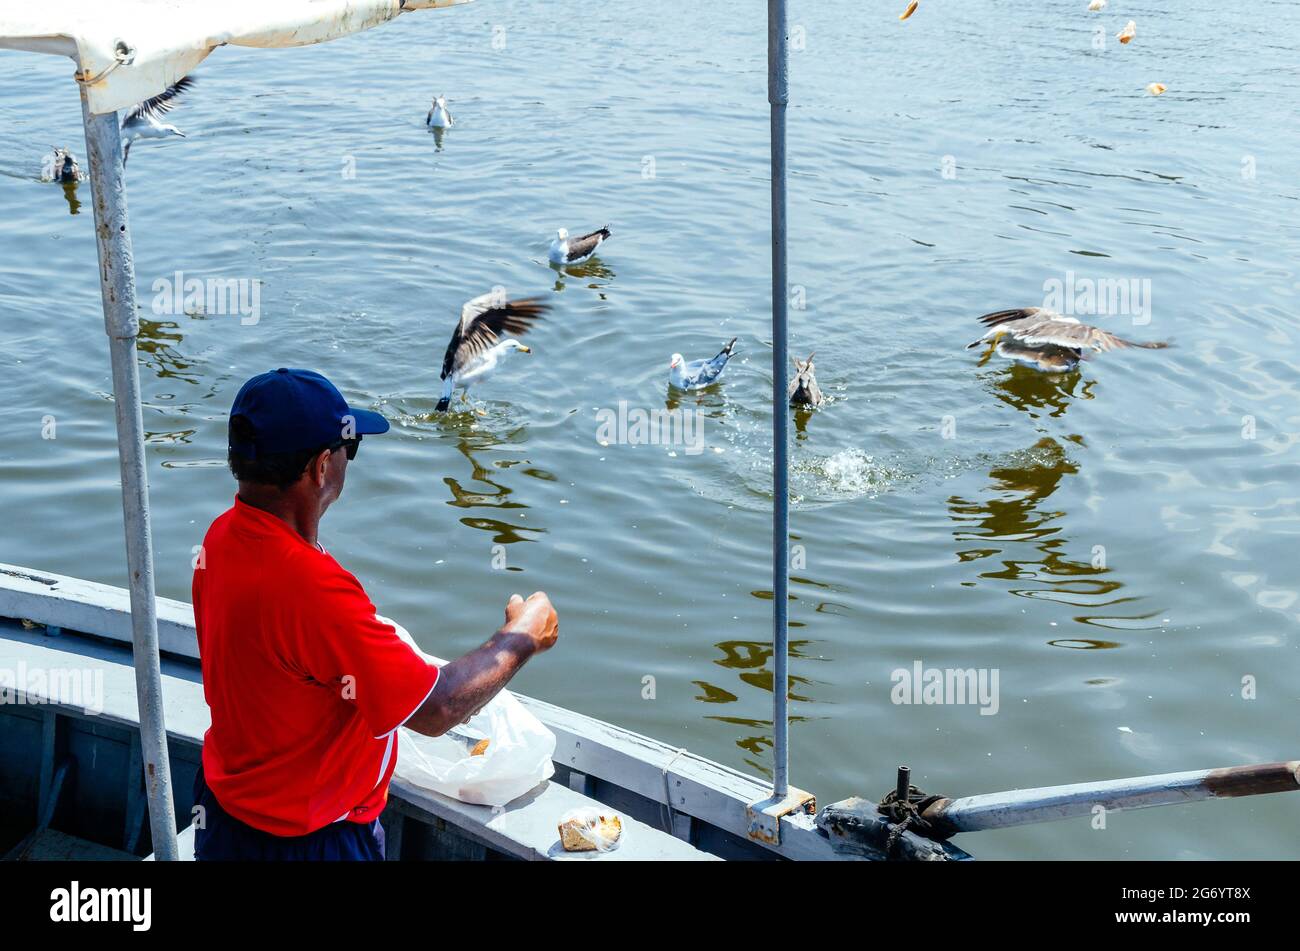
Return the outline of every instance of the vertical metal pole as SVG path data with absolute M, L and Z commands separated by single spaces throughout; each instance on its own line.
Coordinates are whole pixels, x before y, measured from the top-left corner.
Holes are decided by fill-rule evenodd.
M 768 0 L 768 46 L 771 153 L 773 436 L 774 441 L 773 486 L 773 534 L 774 750 L 774 798 L 784 798 L 788 791 L 788 574 L 789 520 L 788 460 L 789 416 L 785 386 L 788 369 L 787 319 L 786 116 L 788 97 L 788 33 L 786 0 Z
M 82 94 L 83 120 L 91 182 L 104 317 L 110 347 L 132 617 L 133 647 L 142 754 L 153 844 L 157 860 L 177 860 L 178 854 L 163 704 L 140 387 L 136 347 L 138 328 L 132 248 L 129 231 L 119 125 L 116 112 L 92 116 L 84 88 Z

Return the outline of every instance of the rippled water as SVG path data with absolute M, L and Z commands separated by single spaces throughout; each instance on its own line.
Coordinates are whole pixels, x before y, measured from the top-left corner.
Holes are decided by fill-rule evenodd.
M 795 419 L 792 602 L 793 779 L 822 800 L 884 793 L 901 761 L 927 790 L 955 794 L 1296 757 L 1297 692 L 1297 261 L 1300 257 L 1298 8 L 1287 2 L 1140 1 L 1093 16 L 1082 0 L 1029 4 L 926 1 L 905 25 L 889 4 L 795 2 L 791 142 L 791 274 L 807 305 L 792 312 L 792 349 L 815 351 L 826 407 Z M 545 10 L 485 1 L 319 47 L 287 51 L 217 50 L 176 119 L 190 138 L 133 149 L 128 181 L 142 314 L 141 358 L 160 593 L 188 599 L 191 549 L 234 492 L 223 462 L 225 412 L 244 378 L 275 365 L 315 366 L 394 422 L 391 436 L 367 440 L 322 537 L 380 605 L 442 656 L 469 649 L 493 628 L 509 592 L 547 589 L 562 612 L 562 646 L 521 675 L 519 689 L 753 771 L 770 755 L 770 392 L 764 6 L 550 2 Z M 0 560 L 125 584 L 110 385 L 94 259 L 89 193 L 39 182 L 42 157 L 55 144 L 85 152 L 68 61 L 0 52 L 0 476 Z M 1107 833 L 1080 821 L 970 837 L 961 844 L 982 857 L 1278 857 L 1295 855 L 1297 800 L 1275 797 L 1111 816 Z M 1110 330 L 1141 340 L 1172 338 L 1174 350 L 1109 354 L 1055 379 L 965 350 L 984 311 L 1044 303 L 1045 281 L 1150 281 L 1150 314 L 1100 317 Z M 550 296 L 556 307 L 522 358 L 480 393 L 485 415 L 435 416 L 438 364 L 461 301 L 494 286 Z M 999 670 L 1000 710 L 891 703 L 892 670 L 924 666 Z M 262 280 L 260 319 L 152 311 L 154 281 L 175 274 Z M 703 450 L 597 441 L 598 413 L 622 402 L 641 409 L 685 408 L 703 414 Z M 708 356 L 734 334 L 740 352 L 719 388 L 677 401 L 666 394 L 668 355 Z M 550 232 L 608 223 L 615 234 L 596 262 L 562 275 L 545 263 Z M 421 124 L 432 94 L 446 93 L 458 123 L 438 145 Z M 1112 38 L 1130 15 L 1140 30 L 1129 48 Z

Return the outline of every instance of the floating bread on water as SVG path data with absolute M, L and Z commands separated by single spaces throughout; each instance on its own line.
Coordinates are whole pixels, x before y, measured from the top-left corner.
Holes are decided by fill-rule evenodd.
M 1136 37 L 1136 25 L 1135 21 L 1130 20 L 1123 29 L 1117 36 L 1121 44 L 1128 44 Z
M 904 12 L 899 17 L 900 21 L 907 20 L 916 10 L 919 4 L 919 0 L 911 0 Z
M 1104 10 L 1107 5 L 1107 0 L 1091 0 L 1087 9 L 1091 12 L 1098 12 Z
M 571 811 L 562 817 L 558 826 L 562 847 L 569 852 L 598 851 L 605 852 L 617 848 L 622 835 L 622 825 L 620 817 L 615 812 L 588 807 Z
M 1147 92 L 1154 96 L 1158 96 L 1164 93 L 1167 88 L 1165 84 L 1157 82 L 1153 82 L 1146 87 Z

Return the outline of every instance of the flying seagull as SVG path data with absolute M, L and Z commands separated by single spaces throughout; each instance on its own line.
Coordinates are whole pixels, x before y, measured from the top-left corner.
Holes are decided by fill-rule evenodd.
M 816 407 L 821 405 L 824 399 L 815 377 L 813 359 L 814 353 L 810 353 L 809 357 L 804 362 L 793 357 L 796 373 L 789 386 L 789 400 L 792 405 L 800 405 Z
M 127 112 L 121 123 L 121 135 L 124 143 L 122 163 L 126 163 L 132 143 L 139 138 L 164 138 L 171 135 L 185 137 L 185 133 L 172 125 L 160 120 L 175 107 L 179 96 L 190 89 L 196 83 L 193 77 L 186 75 L 158 95 L 144 101 Z
M 607 224 L 605 227 L 579 237 L 571 237 L 565 228 L 558 229 L 556 237 L 550 247 L 549 258 L 552 263 L 563 265 L 574 265 L 582 263 L 589 259 L 601 244 L 612 235 Z
M 709 386 L 718 379 L 732 355 L 736 338 L 733 337 L 716 356 L 710 359 L 700 359 L 686 363 L 681 353 L 674 353 L 671 358 L 670 367 L 670 384 L 680 390 L 697 390 Z
M 445 354 L 442 369 L 443 391 L 436 410 L 447 411 L 455 388 L 462 388 L 462 401 L 468 401 L 467 389 L 487 378 L 498 366 L 503 357 L 512 351 L 531 352 L 530 348 L 511 337 L 502 338 L 503 334 L 523 335 L 550 306 L 534 298 L 506 300 L 500 291 L 493 291 L 475 298 L 464 304 L 458 324 L 452 335 Z
M 431 128 L 442 129 L 450 128 L 454 125 L 454 121 L 448 110 L 445 95 L 440 95 L 435 98 L 426 118 L 426 125 Z
M 1135 342 L 1123 339 L 1108 332 L 1045 308 L 1033 307 L 995 312 L 978 318 L 989 328 L 982 336 L 967 346 L 969 350 L 988 340 L 996 341 L 996 352 L 1002 356 L 1048 372 L 1065 372 L 1075 369 L 1080 361 L 1090 359 L 1091 353 L 1131 348 L 1162 349 L 1170 345 L 1166 342 Z

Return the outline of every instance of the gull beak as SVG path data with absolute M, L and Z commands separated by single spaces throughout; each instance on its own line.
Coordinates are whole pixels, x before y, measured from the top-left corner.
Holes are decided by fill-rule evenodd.
M 520 344 L 518 348 L 520 352 L 528 354 L 532 352 L 530 346 Z

